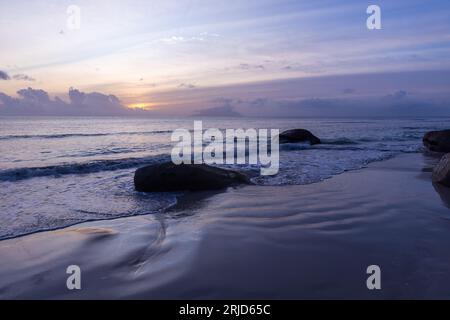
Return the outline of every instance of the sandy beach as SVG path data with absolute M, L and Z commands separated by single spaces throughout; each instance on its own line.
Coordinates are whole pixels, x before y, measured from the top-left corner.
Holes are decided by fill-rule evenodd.
M 264 186 L 249 186 L 234 188 L 207 198 L 186 203 L 179 209 L 164 213 L 85 223 L 59 230 L 33 234 L 0 242 L 0 299 L 20 298 L 67 299 L 94 298 L 166 298 L 171 299 L 254 298 L 258 299 L 335 298 L 377 299 L 382 298 L 450 298 L 450 256 L 447 251 L 450 240 L 450 211 L 446 204 L 449 195 L 432 186 L 430 169 L 437 159 L 421 154 L 408 154 L 385 161 L 373 163 L 361 170 L 347 172 L 322 182 L 308 185 L 274 187 Z M 379 265 L 382 273 L 382 290 L 372 291 L 366 288 L 366 267 L 373 264 Z M 82 289 L 70 291 L 66 287 L 66 267 L 73 264 L 80 266 L 82 274 Z

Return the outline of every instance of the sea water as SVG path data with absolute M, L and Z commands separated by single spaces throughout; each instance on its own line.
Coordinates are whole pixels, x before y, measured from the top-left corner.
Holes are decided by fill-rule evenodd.
M 159 213 L 174 205 L 179 194 L 169 193 L 139 193 L 134 190 L 133 175 L 136 168 L 149 164 L 170 161 L 170 153 L 174 145 L 170 139 L 172 131 L 179 128 L 193 129 L 193 119 L 80 118 L 1 117 L 0 125 L 0 239 L 8 238 L 45 230 L 55 229 L 87 221 L 128 216 Z M 203 128 L 236 129 L 260 128 L 285 130 L 295 128 L 308 129 L 322 140 L 322 144 L 311 146 L 307 144 L 285 144 L 280 147 L 280 168 L 278 174 L 273 176 L 261 176 L 257 165 L 232 165 L 233 169 L 240 170 L 250 175 L 255 184 L 276 186 L 309 184 L 318 182 L 349 170 L 361 169 L 373 161 L 381 161 L 403 153 L 422 152 L 422 135 L 428 131 L 448 128 L 449 119 L 302 119 L 283 119 L 212 118 L 203 120 Z

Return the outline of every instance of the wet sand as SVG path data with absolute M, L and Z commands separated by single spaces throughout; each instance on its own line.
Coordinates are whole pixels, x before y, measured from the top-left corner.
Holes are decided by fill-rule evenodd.
M 345 173 L 322 182 L 309 185 L 274 187 L 248 186 L 234 189 L 206 198 L 202 198 L 166 213 L 86 223 L 55 231 L 43 232 L 8 240 L 0 241 L 0 298 L 41 298 L 45 299 L 116 298 L 198 298 L 309 299 L 450 298 L 450 214 L 448 189 L 432 186 L 430 169 L 437 160 L 421 154 L 407 154 L 387 161 L 375 163 L 364 169 Z M 80 266 L 82 273 L 82 289 L 70 291 L 66 287 L 66 267 L 73 264 Z M 381 267 L 381 290 L 371 291 L 366 288 L 366 267 L 375 264 Z

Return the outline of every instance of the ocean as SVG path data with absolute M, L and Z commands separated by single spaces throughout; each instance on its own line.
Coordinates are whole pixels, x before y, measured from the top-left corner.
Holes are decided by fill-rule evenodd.
M 178 193 L 139 193 L 134 190 L 133 175 L 137 167 L 169 160 L 171 150 L 174 145 L 170 140 L 172 131 L 179 128 L 192 130 L 194 119 L 86 118 L 47 118 L 1 117 L 0 124 L 0 239 L 10 238 L 41 231 L 57 229 L 83 222 L 129 216 L 161 213 L 175 204 Z M 203 128 L 234 128 L 277 129 L 281 131 L 294 128 L 308 129 L 322 140 L 323 144 L 312 146 L 305 144 L 285 144 L 280 147 L 280 172 L 274 176 L 260 176 L 258 167 L 254 165 L 235 165 L 231 167 L 251 174 L 254 184 L 275 186 L 308 184 L 316 183 L 350 170 L 362 169 L 371 162 L 385 160 L 404 153 L 418 153 L 422 151 L 422 137 L 425 132 L 448 128 L 449 119 L 407 119 L 401 120 L 383 119 L 284 119 L 211 118 L 203 120 Z

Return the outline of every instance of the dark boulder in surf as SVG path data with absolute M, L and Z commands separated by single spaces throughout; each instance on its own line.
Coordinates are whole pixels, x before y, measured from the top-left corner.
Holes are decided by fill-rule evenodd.
M 444 155 L 434 169 L 433 168 L 432 179 L 433 183 L 436 183 L 450 187 L 450 153 L 449 153 L 445 155 Z
M 303 129 L 291 129 L 293 130 L 289 130 L 282 132 L 279 136 L 279 142 L 282 143 L 289 143 L 308 142 L 312 145 L 319 144 L 321 143 L 321 140 L 310 132 L 310 131 Z
M 430 151 L 447 153 L 450 152 L 450 130 L 444 130 L 442 131 L 432 131 L 425 134 L 423 138 L 423 143 L 427 149 L 431 150 Z
M 143 192 L 163 192 L 186 191 L 198 191 L 223 189 L 227 187 L 242 184 L 249 184 L 250 182 L 247 176 L 235 171 L 223 169 L 202 164 L 183 164 L 177 165 L 171 162 L 167 162 L 160 164 L 147 166 L 136 170 L 134 177 L 135 190 Z

